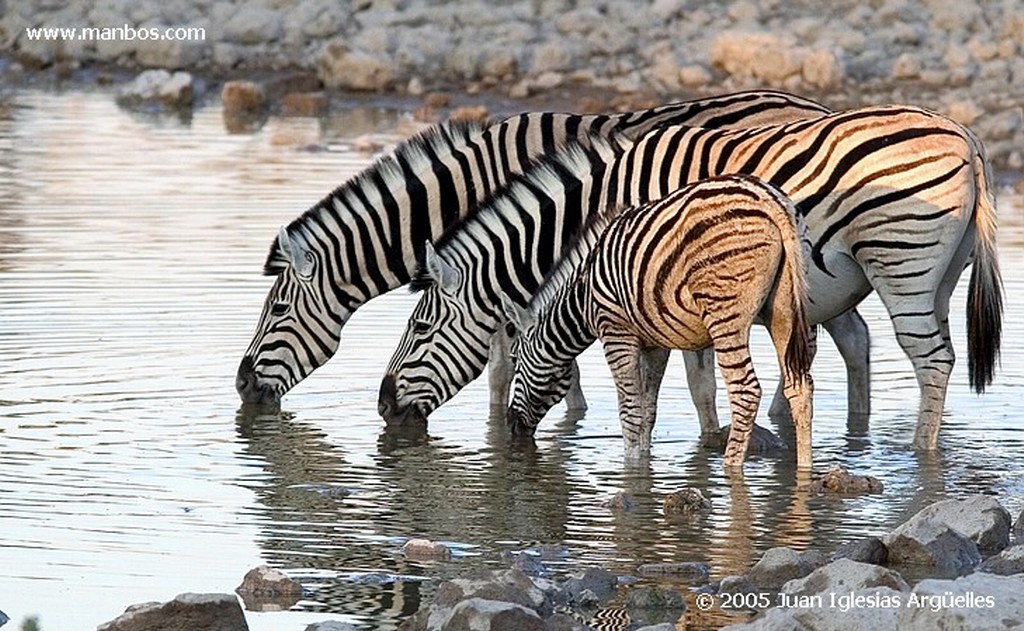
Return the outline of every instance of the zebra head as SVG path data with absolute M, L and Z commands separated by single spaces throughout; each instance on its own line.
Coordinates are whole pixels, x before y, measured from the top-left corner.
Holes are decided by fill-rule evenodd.
M 538 326 L 538 320 L 545 318 L 545 313 L 535 314 L 528 308 L 521 307 L 503 294 L 502 303 L 512 338 L 511 349 L 514 372 L 511 398 L 507 412 L 506 421 L 513 435 L 533 435 L 540 421 L 552 407 L 564 398 L 570 387 L 573 373 L 572 360 L 559 357 L 552 353 L 552 345 L 559 342 L 547 339 Z
M 466 294 L 469 290 L 468 273 L 442 258 L 428 241 L 425 248 L 424 261 L 417 278 L 411 285 L 412 290 L 422 290 L 422 295 L 410 316 L 407 327 L 387 369 L 380 391 L 378 411 L 387 424 L 424 422 L 431 412 L 450 399 L 462 388 L 481 374 L 487 361 L 490 339 L 496 327 L 489 319 L 472 310 Z
M 236 377 L 236 389 L 244 403 L 278 403 L 283 395 L 331 357 L 338 348 L 341 329 L 360 302 L 335 282 L 327 280 L 327 263 L 323 248 L 307 230 L 295 226 L 282 228 L 270 251 L 264 270 L 265 274 L 277 277 L 267 296 L 254 337 L 239 366 Z

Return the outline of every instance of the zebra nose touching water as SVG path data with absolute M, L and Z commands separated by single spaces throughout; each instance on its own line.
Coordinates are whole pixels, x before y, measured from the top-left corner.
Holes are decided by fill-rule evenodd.
M 508 316 L 520 331 L 513 344 L 515 379 L 507 417 L 513 433 L 532 434 L 539 421 L 567 392 L 570 361 L 600 338 L 618 393 L 620 419 L 627 458 L 635 459 L 650 451 L 654 415 L 645 380 L 644 356 L 668 349 L 698 350 L 712 346 L 728 391 L 732 420 L 723 463 L 730 469 L 742 465 L 761 397 L 748 346 L 750 329 L 755 320 L 767 323 L 783 375 L 783 390 L 792 410 L 799 468 L 811 467 L 811 333 L 806 317 L 806 282 L 801 242 L 806 229 L 789 200 L 773 187 L 748 176 L 731 176 L 701 181 L 678 190 L 657 202 L 622 212 L 604 211 L 590 215 L 581 232 L 524 310 L 507 298 L 502 299 Z

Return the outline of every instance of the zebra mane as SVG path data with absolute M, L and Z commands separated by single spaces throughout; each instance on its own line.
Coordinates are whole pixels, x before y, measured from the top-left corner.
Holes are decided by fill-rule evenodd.
M 618 206 L 613 205 L 604 207 L 589 214 L 582 224 L 563 248 L 555 264 L 548 272 L 528 303 L 527 309 L 536 316 L 540 315 L 555 298 L 563 287 L 576 281 L 579 270 L 594 248 L 599 238 L 616 217 L 621 214 Z
M 415 172 L 429 168 L 440 157 L 451 155 L 455 149 L 465 146 L 474 138 L 482 135 L 489 123 L 472 120 L 452 120 L 430 127 L 400 143 L 392 152 L 380 157 L 370 166 L 335 189 L 320 201 L 287 225 L 289 235 L 306 235 L 311 224 L 315 224 L 325 209 L 331 207 L 335 199 L 343 199 L 364 189 L 371 190 L 376 187 L 376 181 L 383 181 L 389 188 L 403 184 L 407 178 L 403 164 Z M 277 238 L 274 239 L 264 265 L 264 275 L 278 275 L 288 267 L 290 263 Z M 312 242 L 311 238 L 304 241 Z
M 488 226 L 504 226 L 507 217 L 513 217 L 522 213 L 522 209 L 544 203 L 544 199 L 556 196 L 553 192 L 564 186 L 571 186 L 592 175 L 595 165 L 611 163 L 633 142 L 623 135 L 613 134 L 611 138 L 594 133 L 588 135 L 586 143 L 572 142 L 564 146 L 558 152 L 541 156 L 530 163 L 524 172 L 513 175 L 505 187 L 495 192 L 491 197 L 446 229 L 434 244 L 438 252 L 463 241 L 478 238 L 487 239 Z M 410 292 L 416 292 L 428 288 L 433 282 L 421 260 L 417 271 L 409 285 Z

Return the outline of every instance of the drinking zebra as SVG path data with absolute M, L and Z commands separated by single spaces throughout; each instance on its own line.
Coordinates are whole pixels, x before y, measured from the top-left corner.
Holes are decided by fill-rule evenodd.
M 637 136 L 654 127 L 676 123 L 742 127 L 769 122 L 814 117 L 826 112 L 824 107 L 806 99 L 774 91 L 753 91 L 683 102 L 631 113 L 586 116 L 550 113 L 529 113 L 513 116 L 490 126 L 473 123 L 445 123 L 417 135 L 335 190 L 280 231 L 265 262 L 264 273 L 275 277 L 251 342 L 239 364 L 235 386 L 244 403 L 278 402 L 285 393 L 333 356 L 339 347 L 341 330 L 353 312 L 370 299 L 408 283 L 422 257 L 423 246 L 474 209 L 538 156 L 551 154 L 568 141 L 587 143 L 592 135 L 607 137 L 614 133 Z M 507 388 L 508 376 L 497 374 L 494 383 Z M 507 401 L 507 392 L 498 395 L 502 407 Z
M 574 243 L 538 289 L 526 310 L 503 295 L 505 312 L 519 332 L 514 342 L 515 378 L 507 418 L 513 433 L 533 434 L 538 422 L 568 390 L 571 362 L 597 339 L 601 339 L 618 394 L 620 421 L 628 458 L 635 458 L 649 451 L 654 412 L 647 409 L 644 367 L 638 359 L 646 349 L 701 349 L 713 347 L 729 396 L 732 420 L 723 463 L 730 469 L 742 465 L 761 396 L 748 345 L 750 329 L 756 318 L 768 325 L 782 371 L 785 395 L 793 411 L 799 468 L 811 467 L 811 335 L 805 313 L 806 283 L 801 241 L 806 229 L 789 200 L 776 189 L 750 176 L 735 175 L 704 180 L 681 188 L 655 202 L 618 213 L 612 208 L 590 214 Z
M 922 449 L 935 449 L 946 390 L 954 359 L 948 324 L 949 298 L 963 268 L 974 260 L 968 296 L 969 377 L 972 388 L 980 393 L 991 381 L 1000 344 L 1002 300 L 995 239 L 996 215 L 984 149 L 969 131 L 945 117 L 913 107 L 891 106 L 851 110 L 811 120 L 745 130 L 714 130 L 680 126 L 652 130 L 616 159 L 602 166 L 572 150 L 514 180 L 494 201 L 446 233 L 415 284 L 425 290 L 386 374 L 397 394 L 392 406 L 428 415 L 482 370 L 483 348 L 504 320 L 499 301 L 500 291 L 525 306 L 550 267 L 537 254 L 562 252 L 572 227 L 592 213 L 608 207 L 622 208 L 655 200 L 689 182 L 732 173 L 750 174 L 772 184 L 790 197 L 805 220 L 812 245 L 808 264 L 809 322 L 818 324 L 852 308 L 874 288 L 889 312 L 899 343 L 912 362 L 922 392 L 914 445 Z M 713 383 L 710 361 L 703 361 L 691 373 Z M 665 358 L 663 353 L 646 370 L 660 380 Z M 560 232 L 544 228 L 552 224 L 564 227 Z M 455 372 L 449 367 L 456 358 L 461 363 Z

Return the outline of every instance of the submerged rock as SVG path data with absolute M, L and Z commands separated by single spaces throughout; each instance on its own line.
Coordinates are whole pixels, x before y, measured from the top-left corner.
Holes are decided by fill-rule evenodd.
M 697 583 L 705 581 L 710 577 L 711 569 L 708 564 L 697 562 L 681 562 L 679 563 L 652 563 L 641 565 L 638 569 L 639 574 L 646 577 L 659 576 L 669 577 L 673 579 Z
M 665 515 L 701 515 L 709 513 L 712 508 L 711 502 L 700 490 L 692 488 L 685 488 L 665 496 L 663 510 Z
M 684 598 L 679 591 L 653 586 L 631 588 L 626 596 L 625 608 L 632 623 L 646 625 L 676 622 L 687 609 Z
M 324 621 L 307 625 L 304 631 L 359 631 L 356 627 L 348 623 L 336 621 Z
M 97 627 L 97 631 L 147 631 L 189 629 L 202 629 L 206 631 L 248 631 L 247 623 L 237 597 L 233 594 L 205 594 L 185 593 L 166 603 L 153 602 L 134 605 L 127 608 L 124 614 L 113 620 Z
M 851 474 L 841 467 L 834 467 L 812 483 L 812 490 L 817 493 L 857 494 L 883 493 L 883 485 L 878 479 L 872 476 Z

